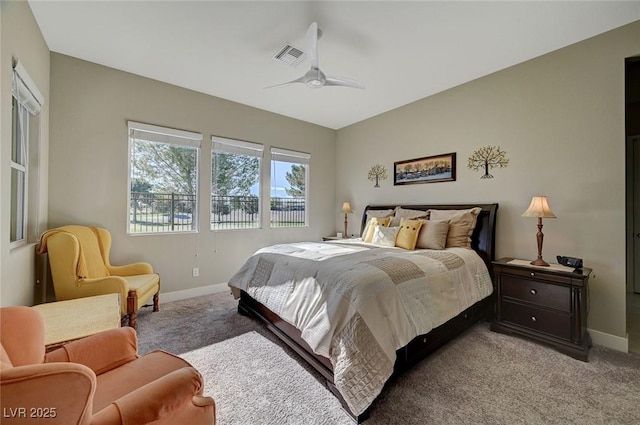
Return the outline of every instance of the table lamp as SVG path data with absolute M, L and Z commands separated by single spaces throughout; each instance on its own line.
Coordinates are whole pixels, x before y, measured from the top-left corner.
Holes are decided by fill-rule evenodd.
M 537 238 L 538 254 L 537 259 L 531 262 L 530 264 L 538 266 L 549 266 L 549 264 L 542 259 L 543 234 L 542 231 L 543 224 L 542 223 L 542 218 L 557 218 L 550 208 L 548 204 L 546 196 L 534 196 L 531 201 L 531 203 L 526 211 L 521 215 L 524 217 L 537 217 L 538 221 L 537 228 L 538 226 Z
M 347 214 L 353 213 L 349 202 L 344 202 L 342 206 L 342 213 L 344 213 L 344 230 L 343 237 L 346 238 L 348 234 L 347 231 L 348 222 L 347 218 Z

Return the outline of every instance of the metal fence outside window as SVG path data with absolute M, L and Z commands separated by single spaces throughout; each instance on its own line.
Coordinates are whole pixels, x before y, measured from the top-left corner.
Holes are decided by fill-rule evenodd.
M 211 220 L 211 228 L 215 230 L 260 228 L 259 199 L 257 196 L 220 196 L 212 195 Z M 296 227 L 305 225 L 305 200 L 300 198 L 295 198 L 271 197 L 270 222 L 271 227 Z
M 130 213 L 130 233 L 147 233 L 181 231 L 196 231 L 197 218 L 196 213 L 197 209 L 196 196 L 188 194 L 165 193 L 131 192 Z M 260 202 L 258 196 L 212 196 L 210 227 L 215 230 L 260 228 Z M 272 197 L 270 208 L 270 227 L 297 227 L 305 225 L 305 212 L 306 204 L 304 199 L 296 198 Z
M 167 232 L 178 231 L 191 231 L 196 230 L 197 216 L 197 208 L 196 195 L 171 193 L 131 192 L 130 217 L 130 233 L 137 233 Z

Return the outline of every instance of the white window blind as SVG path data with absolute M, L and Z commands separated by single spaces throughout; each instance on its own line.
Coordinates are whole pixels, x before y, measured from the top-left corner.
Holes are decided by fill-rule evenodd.
M 222 152 L 257 157 L 262 158 L 264 149 L 263 145 L 255 143 L 235 140 L 212 136 L 213 152 Z
M 310 154 L 278 148 L 271 148 L 271 159 L 274 161 L 295 163 L 298 164 L 309 164 L 311 156 Z
M 14 67 L 12 90 L 13 96 L 33 115 L 38 115 L 44 102 L 44 98 L 37 88 L 35 84 L 20 61 L 17 61 Z
M 127 122 L 130 138 L 141 140 L 162 143 L 200 148 L 201 142 L 203 138 L 202 134 L 198 133 L 158 126 L 130 121 Z

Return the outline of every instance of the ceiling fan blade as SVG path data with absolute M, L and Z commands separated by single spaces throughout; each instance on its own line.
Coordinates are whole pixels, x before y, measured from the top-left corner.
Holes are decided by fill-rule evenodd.
M 326 77 L 325 86 L 340 86 L 356 88 L 361 89 L 365 89 L 365 85 L 359 81 L 353 79 L 340 77 Z
M 306 80 L 304 74 L 303 76 L 291 81 L 269 86 L 263 88 L 266 89 L 284 86 L 292 84 L 301 83 L 305 83 L 306 85 Z
M 317 22 L 313 22 L 309 27 L 306 33 L 305 40 L 305 47 L 310 58 L 312 68 L 319 68 L 318 61 L 317 49 L 318 33 L 318 26 Z

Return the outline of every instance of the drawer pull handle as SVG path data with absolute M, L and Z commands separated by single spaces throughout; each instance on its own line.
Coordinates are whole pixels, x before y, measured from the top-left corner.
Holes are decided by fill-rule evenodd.
M 537 322 L 537 318 L 535 316 L 531 316 L 532 323 L 533 322 Z
M 536 295 L 537 294 L 537 290 L 535 289 L 530 289 L 530 293 L 533 295 Z
M 533 276 L 531 277 L 535 276 L 535 273 L 534 272 L 530 272 L 530 276 Z
M 426 343 L 427 342 L 427 338 L 425 338 L 427 337 L 423 338 L 423 343 Z

